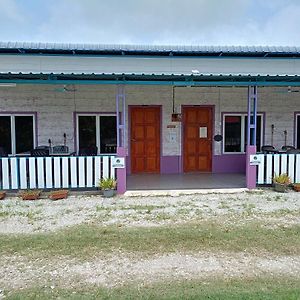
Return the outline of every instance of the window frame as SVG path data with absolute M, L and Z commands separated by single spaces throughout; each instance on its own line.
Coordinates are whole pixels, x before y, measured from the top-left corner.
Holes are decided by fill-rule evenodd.
M 300 112 L 295 112 L 295 116 L 294 131 L 295 134 L 294 139 L 294 144 L 295 148 L 297 148 L 298 142 L 298 116 L 300 119 Z
M 116 154 L 114 153 L 100 153 L 101 149 L 100 124 L 100 120 L 101 116 L 112 116 L 116 117 L 116 122 L 117 120 L 117 114 L 112 112 L 106 112 L 108 113 L 102 112 L 93 112 L 89 113 L 77 112 L 75 113 L 76 117 L 75 116 L 76 124 L 76 136 L 75 143 L 76 141 L 75 148 L 76 152 L 80 151 L 79 150 L 79 117 L 82 116 L 88 116 L 95 117 L 96 119 L 96 145 L 98 150 L 97 151 L 97 155 L 107 155 Z
M 37 144 L 37 129 L 36 112 L 0 112 L 0 117 L 4 116 L 5 117 L 9 116 L 11 121 L 11 129 L 10 127 L 11 133 L 11 153 L 7 153 L 10 155 L 16 155 L 16 134 L 15 121 L 15 117 L 21 117 L 32 116 L 33 118 L 33 148 L 35 148 Z
M 245 144 L 245 134 L 244 130 L 245 126 L 245 120 L 248 115 L 247 113 L 237 113 L 226 112 L 222 113 L 222 133 L 223 137 L 222 144 L 222 154 L 244 154 L 246 153 Z M 225 149 L 225 117 L 227 117 L 228 116 L 236 116 L 241 117 L 241 151 L 239 152 L 226 152 Z M 265 114 L 260 112 L 256 115 L 261 117 L 261 141 L 260 141 L 262 146 L 263 145 L 264 137 L 264 126 Z

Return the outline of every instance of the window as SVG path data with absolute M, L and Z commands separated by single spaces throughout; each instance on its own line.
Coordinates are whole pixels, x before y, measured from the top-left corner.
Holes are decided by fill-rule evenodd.
M 297 114 L 296 117 L 296 148 L 299 149 L 300 149 L 300 114 Z
M 84 114 L 77 114 L 77 142 L 79 150 L 96 146 L 98 150 L 98 153 L 104 154 L 109 153 L 116 153 L 117 140 L 116 119 L 116 115 Z
M 245 114 L 225 114 L 223 117 L 223 135 L 224 139 L 223 144 L 223 153 L 244 153 L 246 149 L 247 141 L 247 128 L 248 116 Z M 257 118 L 257 124 L 256 141 L 257 149 L 259 152 L 262 144 L 262 129 L 263 115 L 258 113 Z
M 29 114 L 15 115 L 2 114 L 0 117 L 0 144 L 1 152 L 7 154 L 12 154 L 21 153 L 29 151 L 34 148 L 35 142 L 35 120 L 34 115 Z

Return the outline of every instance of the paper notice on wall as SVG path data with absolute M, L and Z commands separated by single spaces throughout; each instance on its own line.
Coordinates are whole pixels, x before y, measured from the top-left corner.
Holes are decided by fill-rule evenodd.
M 207 138 L 207 127 L 199 127 L 199 138 Z
M 167 138 L 169 142 L 177 142 L 177 132 L 175 128 L 170 128 L 168 129 Z

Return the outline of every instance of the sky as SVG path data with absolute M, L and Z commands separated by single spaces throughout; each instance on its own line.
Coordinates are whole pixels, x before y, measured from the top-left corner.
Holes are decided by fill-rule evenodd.
M 169 45 L 250 45 L 300 46 L 300 0 L 0 0 L 0 41 L 45 42 L 70 43 L 114 44 Z

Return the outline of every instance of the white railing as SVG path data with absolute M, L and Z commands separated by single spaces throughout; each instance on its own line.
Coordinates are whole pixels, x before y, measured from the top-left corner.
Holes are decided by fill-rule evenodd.
M 112 167 L 112 158 L 115 156 L 90 156 L 86 157 L 82 156 L 76 157 L 19 157 L 0 158 L 0 189 L 5 190 L 32 189 L 72 188 L 92 188 L 98 186 L 99 179 L 108 177 L 115 178 L 116 176 L 115 168 Z
M 290 176 L 292 183 L 300 183 L 300 154 L 257 154 L 258 159 L 261 163 L 258 165 L 257 176 L 257 184 L 272 184 L 272 178 L 276 175 L 283 174 L 281 173 L 286 173 Z

